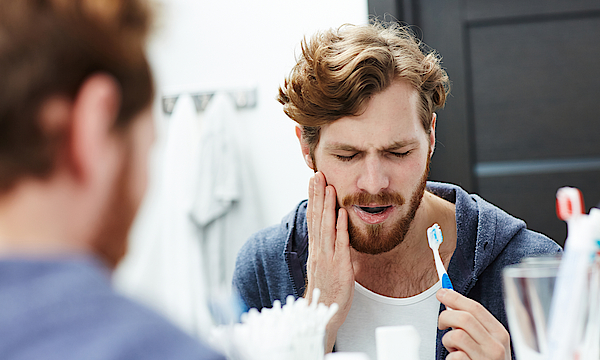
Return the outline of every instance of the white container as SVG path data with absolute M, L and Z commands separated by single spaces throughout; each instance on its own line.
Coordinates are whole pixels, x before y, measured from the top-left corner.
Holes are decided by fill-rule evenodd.
M 376 328 L 376 340 L 377 360 L 419 360 L 420 335 L 414 326 L 386 326 Z
M 370 359 L 366 353 L 358 352 L 336 352 L 332 353 L 326 354 L 324 360 L 370 360 Z

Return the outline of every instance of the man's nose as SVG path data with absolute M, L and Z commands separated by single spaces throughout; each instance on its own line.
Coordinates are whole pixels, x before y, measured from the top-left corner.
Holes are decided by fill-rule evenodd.
M 368 157 L 365 160 L 364 169 L 359 176 L 357 184 L 359 189 L 371 194 L 378 194 L 382 190 L 388 188 L 389 184 L 389 179 L 382 163 L 377 157 Z

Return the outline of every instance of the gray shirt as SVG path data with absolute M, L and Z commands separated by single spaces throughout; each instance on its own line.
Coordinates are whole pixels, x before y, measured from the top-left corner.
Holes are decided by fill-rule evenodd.
M 47 260 L 15 259 L 0 260 L 0 358 L 5 360 L 28 359 L 90 359 L 223 359 L 225 358 L 188 336 L 160 316 L 118 294 L 111 288 L 108 270 L 97 260 L 79 257 Z

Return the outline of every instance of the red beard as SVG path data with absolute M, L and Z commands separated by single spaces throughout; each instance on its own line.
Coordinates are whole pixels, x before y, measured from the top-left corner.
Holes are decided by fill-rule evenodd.
M 415 190 L 411 197 L 407 214 L 396 222 L 389 231 L 384 232 L 383 228 L 383 224 L 366 224 L 366 234 L 359 228 L 353 224 L 351 220 L 348 222 L 349 240 L 352 247 L 359 252 L 373 255 L 384 253 L 390 251 L 400 244 L 404 239 L 411 225 L 423 197 L 429 172 L 429 164 L 430 160 L 428 158 L 425 170 L 420 183 Z M 366 205 L 370 203 L 385 204 L 402 205 L 406 202 L 399 193 L 382 192 L 376 195 L 372 195 L 363 192 L 345 196 L 342 202 L 344 208 L 353 205 Z

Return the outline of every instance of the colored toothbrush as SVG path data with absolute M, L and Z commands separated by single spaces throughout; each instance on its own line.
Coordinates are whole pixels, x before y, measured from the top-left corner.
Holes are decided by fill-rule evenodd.
M 443 242 L 443 238 L 440 226 L 436 223 L 427 229 L 427 234 L 429 247 L 431 248 L 434 256 L 436 267 L 438 275 L 442 282 L 442 288 L 447 289 L 453 289 L 452 284 L 448 276 L 440 256 L 439 251 L 439 245 Z
M 556 209 L 557 215 L 560 219 L 564 221 L 568 221 L 572 218 L 584 214 L 584 203 L 582 194 L 580 190 L 576 188 L 570 187 L 562 187 L 557 191 L 556 198 Z
M 586 302 L 589 298 L 590 284 L 589 275 L 597 249 L 595 225 L 598 221 L 584 213 L 583 199 L 580 191 L 575 188 L 564 187 L 559 189 L 556 195 L 557 203 L 557 215 L 567 222 L 567 236 L 554 287 L 549 316 L 547 339 L 548 346 L 547 355 L 544 359 L 552 360 L 575 359 L 587 359 L 587 354 L 592 352 L 592 348 L 586 349 L 583 357 L 577 354 L 580 350 L 581 339 L 584 329 L 584 325 L 588 319 L 589 314 Z M 596 336 L 593 342 L 597 342 Z

